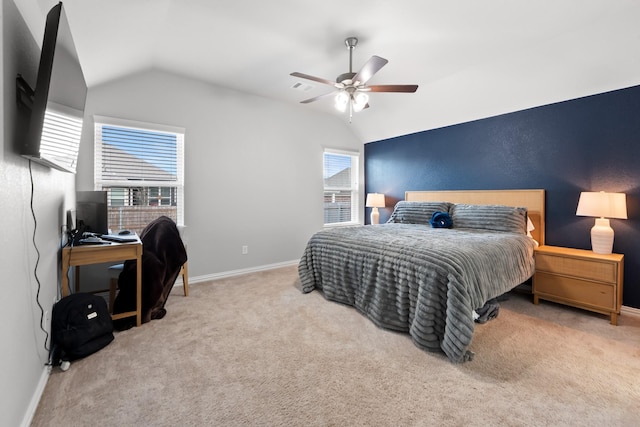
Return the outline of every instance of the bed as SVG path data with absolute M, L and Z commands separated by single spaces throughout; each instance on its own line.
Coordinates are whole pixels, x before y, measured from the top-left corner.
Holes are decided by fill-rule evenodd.
M 326 229 L 315 234 L 309 240 L 298 265 L 302 292 L 321 291 L 326 299 L 355 307 L 379 327 L 408 333 L 415 344 L 424 350 L 443 352 L 453 363 L 466 362 L 474 357 L 469 349 L 475 328 L 474 313 L 488 302 L 528 280 L 534 273 L 533 251 L 537 244 L 544 244 L 544 190 L 476 190 L 472 191 L 409 191 L 395 207 L 389 222 L 384 224 Z M 434 227 L 429 223 L 434 212 L 440 212 L 453 223 L 450 227 Z

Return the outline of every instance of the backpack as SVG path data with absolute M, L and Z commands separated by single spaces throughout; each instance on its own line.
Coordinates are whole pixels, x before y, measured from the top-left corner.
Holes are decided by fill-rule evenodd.
M 62 360 L 69 361 L 82 358 L 94 353 L 108 345 L 114 339 L 112 319 L 105 301 L 102 297 L 87 293 L 75 293 L 62 298 L 53 306 L 51 331 L 52 335 L 52 363 L 58 363 Z

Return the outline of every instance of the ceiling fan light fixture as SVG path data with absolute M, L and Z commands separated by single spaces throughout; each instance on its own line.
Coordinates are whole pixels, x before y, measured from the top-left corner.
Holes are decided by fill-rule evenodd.
M 365 93 L 361 92 L 357 92 L 353 97 L 353 108 L 355 112 L 359 112 L 363 110 L 367 104 L 369 100 L 369 96 Z
M 344 91 L 341 91 L 336 94 L 335 99 L 335 108 L 342 112 L 346 111 L 346 108 L 350 100 L 350 97 L 348 93 Z
M 299 102 L 306 104 L 325 98 L 334 98 L 334 105 L 338 111 L 344 112 L 349 108 L 349 118 L 351 122 L 352 113 L 361 111 L 369 106 L 368 101 L 369 99 L 368 92 L 381 92 L 412 93 L 416 92 L 418 85 L 366 85 L 370 78 L 389 62 L 387 60 L 375 55 L 370 58 L 362 67 L 358 72 L 354 72 L 352 67 L 353 51 L 358 42 L 357 37 L 349 37 L 344 41 L 349 51 L 349 71 L 338 76 L 335 82 L 330 80 L 298 72 L 291 73 L 291 76 L 302 78 L 330 86 L 337 90 L 335 96 L 331 93 L 327 93 L 304 100 Z

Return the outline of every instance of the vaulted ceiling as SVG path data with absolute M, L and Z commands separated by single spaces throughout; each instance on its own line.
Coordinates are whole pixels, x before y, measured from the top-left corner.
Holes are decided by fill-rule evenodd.
M 350 126 L 363 143 L 640 84 L 640 2 L 636 0 L 459 0 L 455 1 L 429 0 L 316 0 L 65 0 L 64 5 L 88 84 L 92 87 L 149 68 L 160 69 L 323 113 L 337 115 L 348 124 L 348 113 L 338 113 L 329 98 L 310 104 L 299 104 L 303 100 L 331 91 L 331 86 L 291 77 L 290 73 L 296 71 L 332 80 L 349 69 L 348 52 L 343 39 L 356 35 L 360 41 L 354 52 L 353 67 L 356 72 L 373 54 L 390 60 L 371 80 L 370 84 L 419 84 L 416 94 L 372 93 L 368 110 L 355 114 Z M 39 38 L 47 11 L 57 2 L 50 0 L 14 0 Z M 292 88 L 299 82 L 305 83 L 300 90 Z

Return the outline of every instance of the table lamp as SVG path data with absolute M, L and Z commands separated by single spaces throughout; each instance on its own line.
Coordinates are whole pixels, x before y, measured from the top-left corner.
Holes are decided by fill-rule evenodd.
M 385 198 L 384 194 L 378 193 L 368 193 L 366 200 L 366 207 L 372 207 L 371 216 L 371 224 L 379 224 L 379 214 L 378 207 L 385 207 Z
M 611 254 L 614 240 L 614 232 L 610 225 L 609 218 L 623 219 L 627 219 L 626 196 L 624 193 L 609 193 L 603 191 L 599 192 L 581 192 L 576 213 L 577 216 L 585 216 L 596 217 L 595 224 L 591 230 L 591 239 L 592 249 L 594 253 L 603 254 Z

